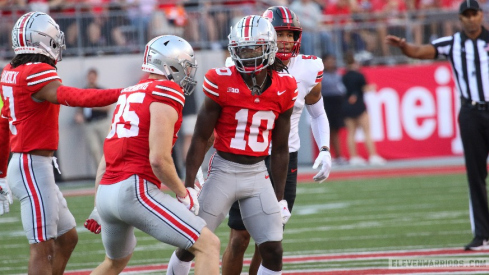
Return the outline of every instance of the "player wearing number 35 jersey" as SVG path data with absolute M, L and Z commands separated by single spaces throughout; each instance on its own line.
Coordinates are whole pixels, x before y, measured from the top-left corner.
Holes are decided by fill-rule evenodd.
M 217 152 L 210 160 L 208 177 L 199 196 L 201 208 L 199 215 L 204 219 L 211 230 L 215 230 L 227 215 L 232 204 L 237 201 L 240 205 L 244 224 L 257 244 L 263 258 L 258 274 L 280 274 L 282 267 L 282 253 L 283 219 L 282 214 L 287 215 L 288 210 L 283 208 L 283 199 L 288 160 L 288 136 L 290 128 L 290 116 L 298 94 L 296 80 L 286 72 L 286 66 L 274 57 L 277 51 L 276 32 L 268 20 L 259 16 L 245 16 L 233 27 L 229 36 L 229 50 L 236 66 L 213 69 L 207 72 L 204 79 L 203 90 L 206 97 L 198 115 L 195 131 L 188 154 L 186 169 L 186 186 L 193 186 L 196 174 L 204 158 L 207 142 L 214 131 L 215 138 L 214 145 Z M 168 274 L 186 274 L 190 266 L 191 254 L 180 249 L 171 257 Z M 269 152 L 270 142 L 274 142 L 271 151 L 272 164 L 271 172 L 276 181 L 275 191 L 270 182 L 270 177 L 264 161 Z
M 219 240 L 206 226 L 205 220 L 196 216 L 199 211 L 196 189 L 185 188 L 178 176 L 171 156 L 171 152 L 181 125 L 185 95 L 191 95 L 195 86 L 194 77 L 197 65 L 192 47 L 188 42 L 177 36 L 167 35 L 154 38 L 147 44 L 142 67 L 143 71 L 150 73 L 149 78 L 135 85 L 122 90 L 114 112 L 111 129 L 104 144 L 104 157 L 101 164 L 106 170 L 100 169 L 97 178 L 102 177 L 96 196 L 96 209 L 101 219 L 102 240 L 106 251 L 105 261 L 96 268 L 92 274 L 120 274 L 130 259 L 136 244 L 134 228 L 137 228 L 162 242 L 192 251 L 196 256 L 195 274 L 219 274 Z M 177 194 L 177 200 L 159 190 L 162 182 Z

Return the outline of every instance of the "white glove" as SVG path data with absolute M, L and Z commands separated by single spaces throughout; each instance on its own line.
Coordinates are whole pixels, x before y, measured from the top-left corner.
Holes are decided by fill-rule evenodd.
M 85 220 L 84 227 L 90 231 L 95 234 L 99 234 L 101 231 L 101 219 L 99 215 L 96 207 L 95 206 L 93 210 L 91 213 L 86 221 Z
M 9 205 L 13 203 L 13 200 L 12 196 L 11 191 L 7 182 L 6 178 L 0 178 L 0 215 L 2 215 L 5 213 L 9 213 Z
M 196 215 L 198 215 L 200 206 L 197 197 L 197 192 L 194 188 L 188 187 L 185 189 L 187 190 L 187 194 L 186 196 L 182 198 L 183 197 L 176 196 L 179 202 L 180 202 L 185 205 L 188 209 Z
M 199 167 L 196 177 L 198 182 L 196 184 L 195 182 L 195 187 L 194 187 L 198 194 L 200 193 L 203 187 L 205 181 L 204 178 L 203 173 L 201 167 Z
M 291 216 L 291 214 L 288 208 L 288 204 L 286 200 L 282 200 L 278 202 L 280 203 L 279 204 L 281 209 L 281 212 L 282 222 L 284 226 L 287 223 Z
M 316 159 L 312 168 L 317 169 L 321 163 L 321 166 L 322 164 L 320 171 L 313 177 L 314 181 L 321 183 L 328 178 L 331 171 L 331 166 L 332 164 L 331 159 L 331 155 L 329 151 L 321 151 Z

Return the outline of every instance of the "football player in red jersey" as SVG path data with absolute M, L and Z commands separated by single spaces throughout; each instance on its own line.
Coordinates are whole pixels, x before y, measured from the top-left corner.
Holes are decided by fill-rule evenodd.
M 288 136 L 290 128 L 290 117 L 297 94 L 297 84 L 292 76 L 284 72 L 286 68 L 280 60 L 274 59 L 277 51 L 276 33 L 272 25 L 267 19 L 260 16 L 245 16 L 230 31 L 228 48 L 236 66 L 211 69 L 206 73 L 203 86 L 206 97 L 198 115 L 195 131 L 188 154 L 186 169 L 185 186 L 194 186 L 196 174 L 204 158 L 207 143 L 214 131 L 215 135 L 214 147 L 217 151 L 210 160 L 208 177 L 199 196 L 201 208 L 199 216 L 203 218 L 211 230 L 215 230 L 226 216 L 232 204 L 239 201 L 245 226 L 257 244 L 263 259 L 258 274 L 281 274 L 282 264 L 282 250 L 283 224 L 290 215 L 284 196 L 284 188 L 287 171 L 288 157 Z M 173 254 L 170 260 L 168 274 L 188 274 L 192 254 L 180 249 Z M 270 141 L 272 141 L 271 156 L 272 161 L 271 174 L 275 180 L 275 191 L 270 182 L 270 176 L 263 160 L 268 156 Z
M 317 168 L 320 164 L 322 169 L 312 178 L 317 182 L 321 182 L 328 178 L 331 168 L 331 156 L 329 150 L 329 123 L 324 108 L 321 92 L 321 82 L 323 71 L 323 65 L 321 59 L 314 56 L 299 55 L 302 29 L 297 15 L 288 8 L 283 6 L 269 7 L 262 15 L 271 22 L 277 33 L 277 40 L 278 48 L 277 57 L 288 66 L 288 72 L 296 79 L 299 93 L 291 117 L 291 127 L 289 137 L 289 159 L 284 197 L 291 212 L 295 202 L 297 182 L 297 158 L 300 145 L 299 136 L 299 121 L 305 106 L 311 116 L 311 127 L 320 152 L 312 168 Z M 223 275 L 238 274 L 242 273 L 243 257 L 250 240 L 250 235 L 244 225 L 241 217 L 239 205 L 234 203 L 229 213 L 228 225 L 231 229 L 228 245 L 223 255 L 222 271 Z M 259 251 L 256 247 L 250 266 L 249 273 L 256 274 L 261 260 Z M 271 177 L 272 183 L 275 183 L 275 178 Z M 269 158 L 265 161 L 270 165 Z
M 193 91 L 196 83 L 194 77 L 197 66 L 193 50 L 188 42 L 178 36 L 166 35 L 154 38 L 146 46 L 143 62 L 142 70 L 150 73 L 148 78 L 135 85 L 122 90 L 113 116 L 111 129 L 104 144 L 104 154 L 97 178 L 103 173 L 96 195 L 96 208 L 101 220 L 102 239 L 106 252 L 106 258 L 91 274 L 120 274 L 130 259 L 136 244 L 134 228 L 138 228 L 160 241 L 189 251 L 196 257 L 195 274 L 219 274 L 219 257 L 220 243 L 218 238 L 207 228 L 204 220 L 196 215 L 200 212 L 197 191 L 191 187 L 185 188 L 178 176 L 171 156 L 171 152 L 182 122 L 182 111 L 185 101 L 185 95 L 190 95 Z M 176 194 L 177 200 L 159 190 L 162 182 Z
M 2 71 L 0 82 L 0 90 L 4 104 L 0 121 L 0 199 L 3 203 L 2 212 L 9 211 L 6 202 L 12 202 L 11 193 L 21 201 L 21 213 L 23 226 L 30 245 L 30 255 L 28 269 L 28 274 L 62 274 L 78 240 L 75 228 L 75 220 L 68 208 L 65 199 L 55 183 L 52 162 L 57 168 L 57 164 L 53 155 L 58 145 L 58 128 L 59 104 L 90 107 L 109 105 L 116 102 L 120 89 L 105 90 L 83 89 L 62 86 L 61 80 L 56 71 L 56 63 L 61 60 L 62 50 L 65 46 L 63 33 L 57 24 L 49 15 L 39 12 L 30 12 L 20 17 L 14 26 L 12 32 L 12 43 L 16 55 Z M 14 154 L 5 172 L 9 149 Z

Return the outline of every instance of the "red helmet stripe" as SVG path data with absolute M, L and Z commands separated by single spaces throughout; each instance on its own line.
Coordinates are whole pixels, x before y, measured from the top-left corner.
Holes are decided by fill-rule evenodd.
M 144 56 L 143 64 L 147 64 L 147 56 L 149 48 L 149 45 L 146 45 L 145 49 Z
M 292 17 L 289 9 L 283 6 L 282 7 L 281 5 L 280 10 L 282 14 L 282 17 L 284 21 L 284 23 L 292 23 Z
M 252 31 L 252 25 L 250 21 L 255 18 L 252 16 L 248 16 L 245 20 L 243 28 L 244 30 L 244 34 L 245 40 L 249 40 L 249 36 L 251 35 Z
M 31 12 L 27 14 L 26 14 L 19 27 L 18 39 L 20 44 L 22 47 L 26 46 L 25 35 L 24 36 L 26 24 L 29 19 L 34 13 L 35 12 Z

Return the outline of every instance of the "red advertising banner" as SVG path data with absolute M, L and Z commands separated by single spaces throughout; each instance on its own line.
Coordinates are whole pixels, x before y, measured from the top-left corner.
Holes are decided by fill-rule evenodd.
M 408 65 L 392 67 L 379 67 L 363 68 L 362 71 L 366 76 L 368 83 L 376 86 L 375 92 L 365 93 L 365 99 L 370 119 L 371 134 L 376 146 L 378 154 L 387 159 L 402 159 L 462 155 L 462 147 L 457 122 L 457 117 L 460 104 L 450 65 L 447 61 L 425 65 Z M 362 156 L 368 157 L 363 143 L 363 133 L 359 130 L 356 135 L 359 151 Z M 342 146 L 346 156 L 348 152 L 346 144 L 346 133 L 342 130 Z

